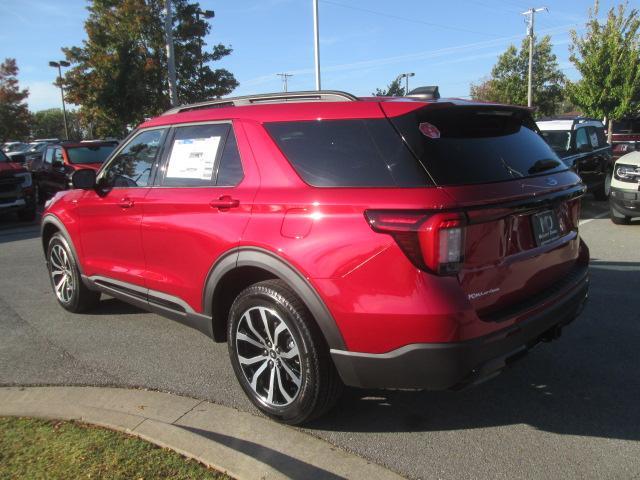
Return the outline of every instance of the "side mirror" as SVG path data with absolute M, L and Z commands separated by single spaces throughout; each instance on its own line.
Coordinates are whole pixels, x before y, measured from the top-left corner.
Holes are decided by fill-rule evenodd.
M 71 182 L 74 189 L 78 189 L 89 190 L 94 189 L 96 185 L 96 172 L 91 169 L 81 169 L 74 172 L 71 178 Z
M 63 163 L 59 160 L 53 160 L 52 164 L 52 168 L 57 169 L 59 169 L 63 167 Z

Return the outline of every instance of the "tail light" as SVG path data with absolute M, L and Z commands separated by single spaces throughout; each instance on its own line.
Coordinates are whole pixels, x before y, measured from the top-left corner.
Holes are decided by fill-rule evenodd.
M 416 267 L 441 275 L 453 275 L 458 273 L 463 262 L 466 218 L 463 214 L 457 212 L 428 214 L 420 212 L 411 212 L 375 210 L 367 210 L 364 215 L 372 229 L 377 232 L 391 235 L 408 258 Z

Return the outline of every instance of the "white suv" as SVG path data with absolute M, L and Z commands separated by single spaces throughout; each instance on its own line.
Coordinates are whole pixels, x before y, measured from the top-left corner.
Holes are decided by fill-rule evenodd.
M 614 168 L 614 173 L 611 185 L 610 206 L 610 217 L 612 222 L 616 224 L 629 224 L 632 217 L 640 217 L 640 151 L 635 151 L 619 158 L 616 162 Z

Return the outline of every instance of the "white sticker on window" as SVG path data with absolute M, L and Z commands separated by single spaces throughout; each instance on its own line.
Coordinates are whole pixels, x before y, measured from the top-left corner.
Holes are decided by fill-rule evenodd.
M 594 131 L 595 132 L 590 132 L 590 139 L 591 145 L 593 148 L 597 148 L 598 146 L 598 138 L 596 132 Z
M 219 146 L 221 137 L 219 136 L 213 136 L 215 137 L 188 139 L 180 139 L 175 141 L 172 150 L 166 175 L 166 178 L 181 178 L 207 180 L 211 180 L 213 176 L 213 169 Z

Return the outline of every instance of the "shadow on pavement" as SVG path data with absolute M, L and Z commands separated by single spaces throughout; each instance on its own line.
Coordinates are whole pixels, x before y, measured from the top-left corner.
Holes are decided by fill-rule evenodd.
M 592 283 L 589 302 L 581 317 L 568 326 L 560 339 L 550 344 L 542 344 L 501 376 L 473 389 L 457 392 L 364 391 L 350 389 L 333 412 L 308 427 L 312 430 L 375 432 L 396 432 L 460 430 L 526 423 L 537 429 L 554 433 L 640 441 L 640 352 L 640 263 L 594 261 L 591 270 Z
M 84 313 L 86 315 L 129 315 L 146 313 L 146 311 L 117 299 L 103 296 L 98 306 L 89 311 Z
M 328 471 L 275 450 L 253 442 L 230 436 L 197 428 L 174 424 L 178 427 L 242 453 L 269 465 L 289 478 L 328 480 L 340 480 L 344 478 Z

